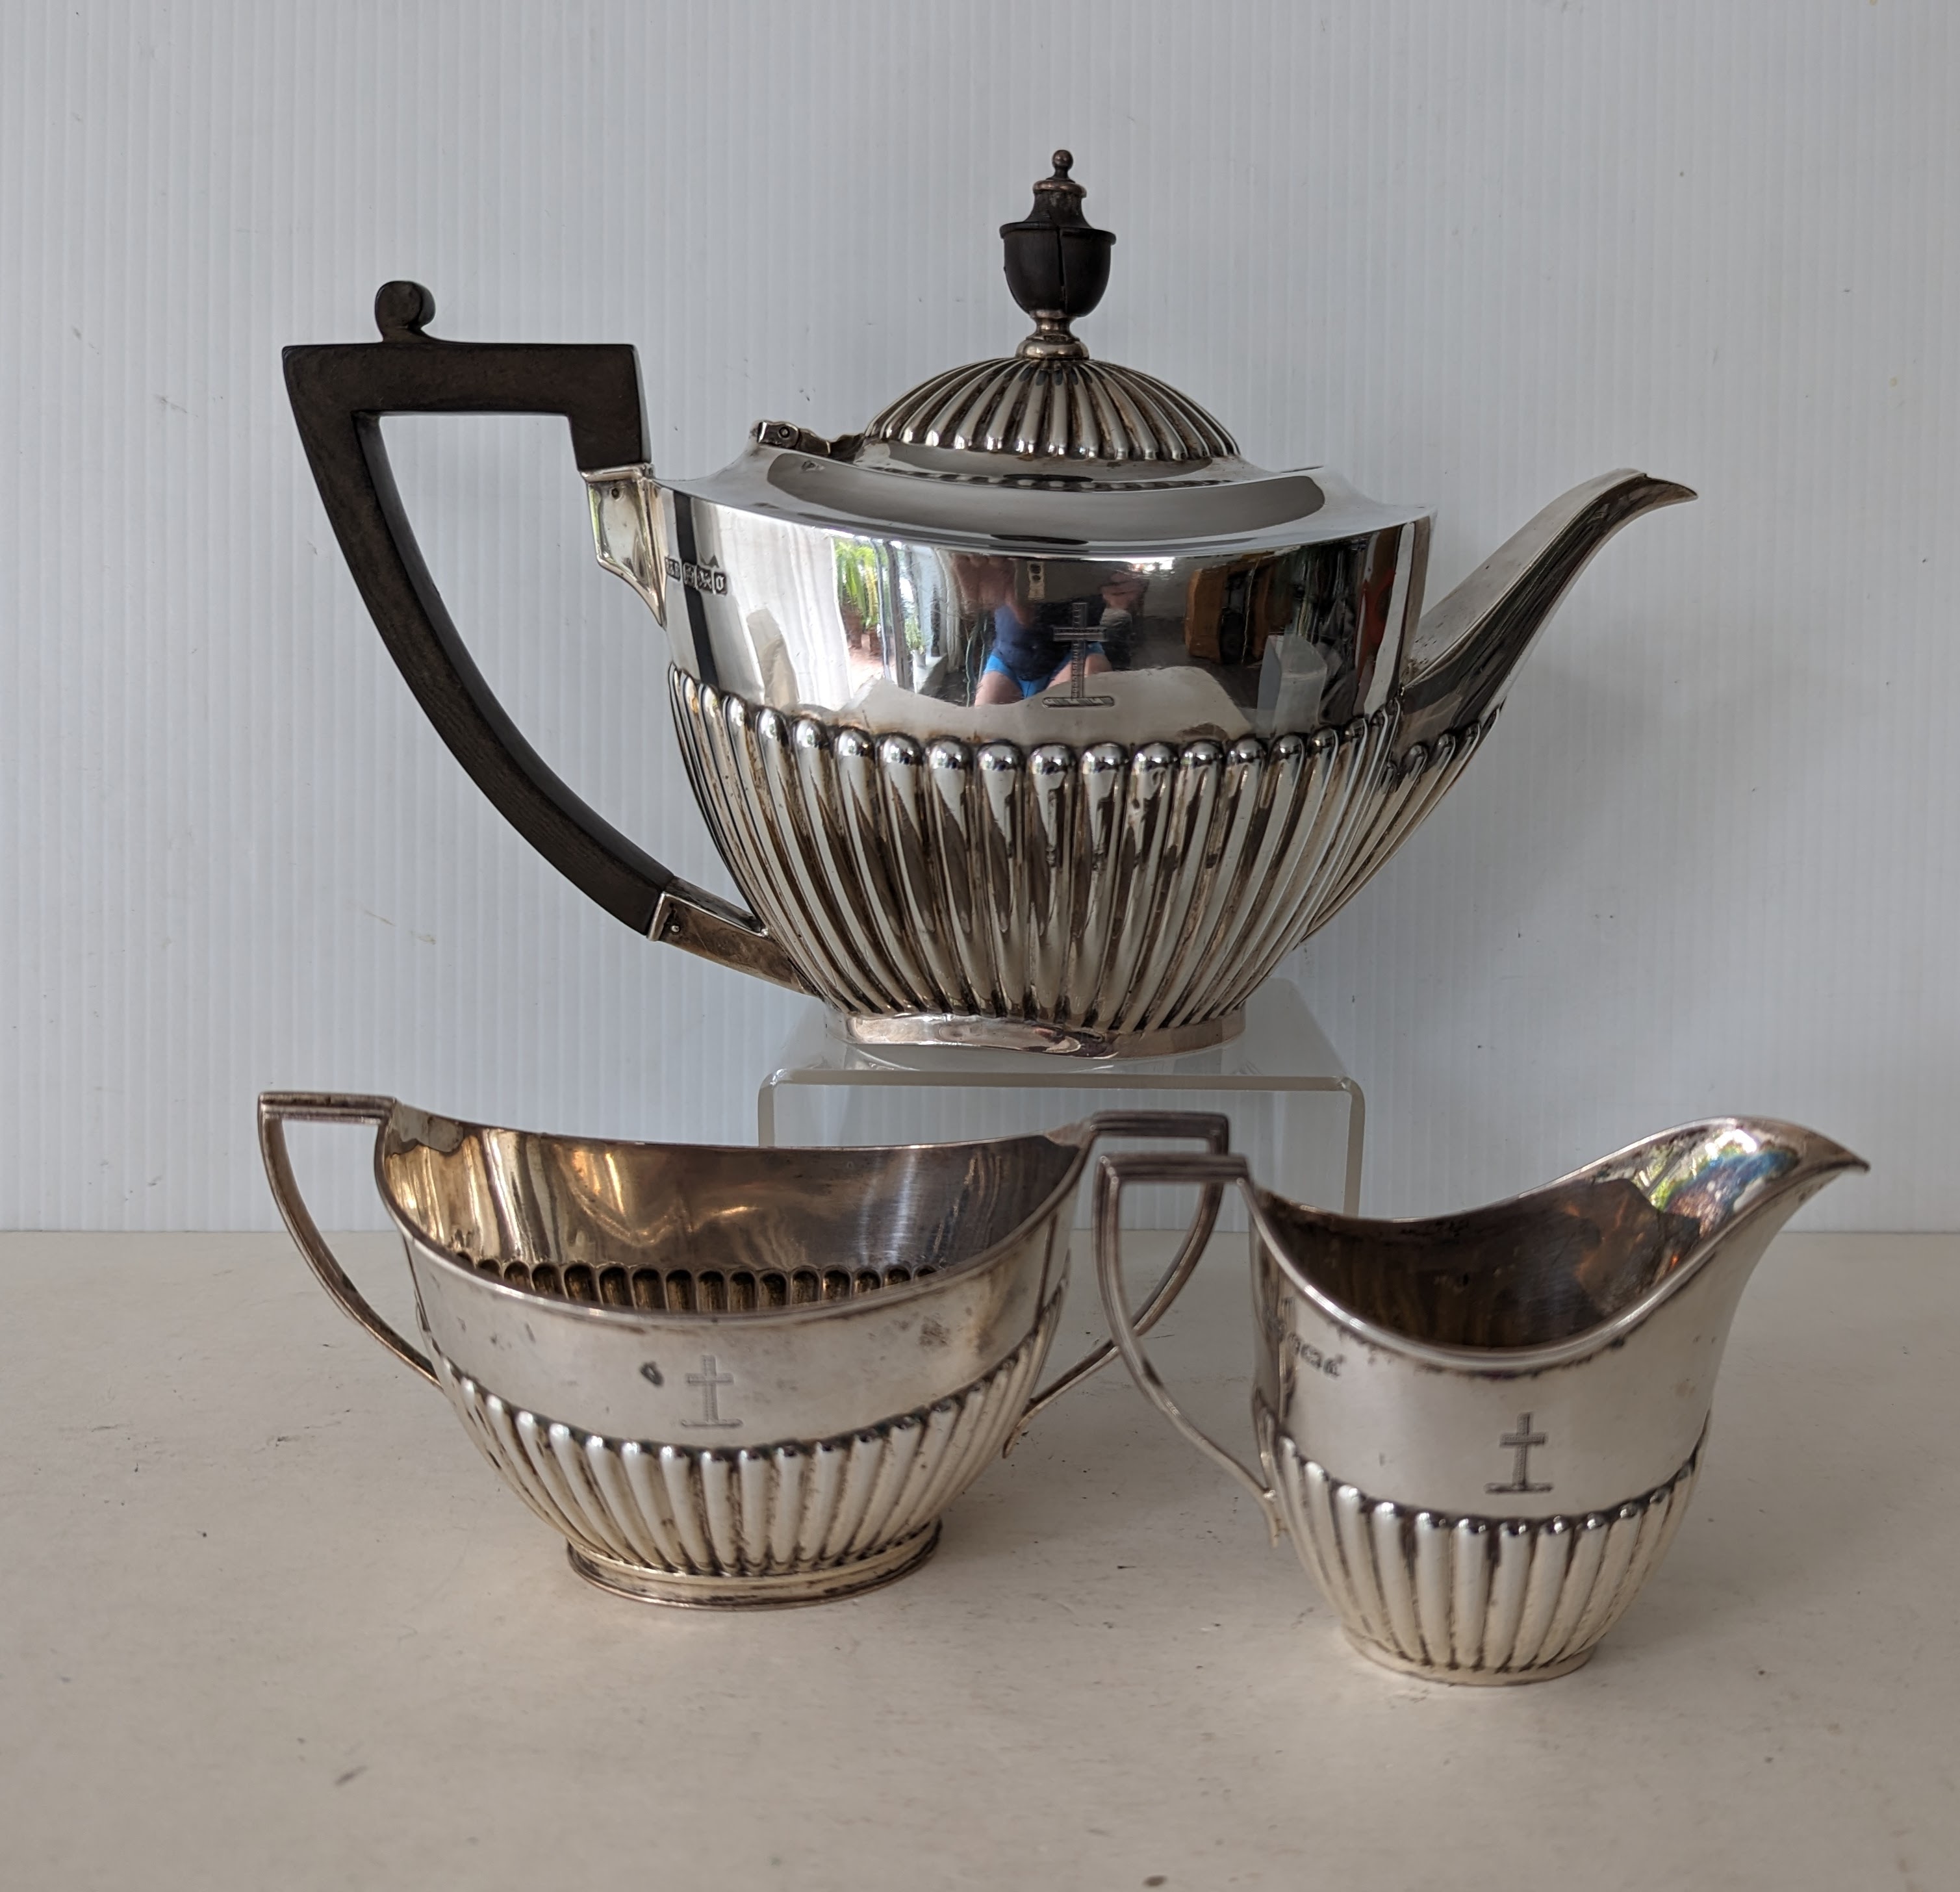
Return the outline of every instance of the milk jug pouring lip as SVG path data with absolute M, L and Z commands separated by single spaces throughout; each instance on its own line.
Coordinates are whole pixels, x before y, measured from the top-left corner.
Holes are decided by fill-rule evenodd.
M 1369 501 L 1325 468 L 1264 472 L 1202 405 L 1151 375 L 1094 357 L 1074 330 L 1102 295 L 1115 237 L 1089 224 L 1064 151 L 1025 218 L 1003 228 L 1007 282 L 1035 326 L 1013 353 L 930 377 L 854 432 L 826 438 L 797 422 L 765 421 L 733 463 L 702 480 L 655 476 L 630 346 L 455 342 L 429 335 L 434 298 L 412 282 L 387 283 L 375 298 L 379 341 L 287 349 L 288 391 L 323 501 L 371 616 L 425 712 L 492 804 L 579 888 L 635 930 L 825 999 L 842 1028 L 883 1041 L 997 1041 L 1089 1055 L 1180 1050 L 1230 1034 L 1250 989 L 1363 884 L 1442 797 L 1488 731 L 1508 677 L 1561 595 L 1621 524 L 1688 490 L 1634 472 L 1603 476 L 1556 502 L 1425 617 L 1428 511 Z M 567 419 L 602 562 L 646 599 L 670 640 L 670 707 L 695 793 L 746 904 L 689 885 L 589 807 L 525 739 L 471 659 L 418 548 L 389 467 L 382 418 L 415 412 L 544 412 Z

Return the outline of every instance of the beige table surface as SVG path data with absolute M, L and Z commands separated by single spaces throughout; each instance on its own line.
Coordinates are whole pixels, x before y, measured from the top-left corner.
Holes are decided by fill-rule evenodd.
M 1 1237 L 0 1883 L 8 1887 L 1904 1887 L 1960 1885 L 1960 1238 L 1784 1237 L 1745 1298 L 1718 1394 L 1709 1464 L 1672 1557 L 1589 1668 L 1517 1690 L 1452 1690 L 1389 1674 L 1352 1655 L 1287 1548 L 1269 1551 L 1251 1506 L 1147 1409 L 1118 1369 L 1061 1406 L 954 1509 L 939 1556 L 912 1578 L 861 1600 L 773 1614 L 689 1614 L 611 1600 L 580 1583 L 546 1530 L 498 1484 L 443 1403 L 329 1306 L 282 1236 Z M 1244 1426 L 1242 1237 L 1230 1260 L 1212 1257 L 1166 1327 L 1166 1370 L 1205 1414 Z M 399 1248 L 374 1236 L 350 1246 L 356 1273 L 400 1287 Z

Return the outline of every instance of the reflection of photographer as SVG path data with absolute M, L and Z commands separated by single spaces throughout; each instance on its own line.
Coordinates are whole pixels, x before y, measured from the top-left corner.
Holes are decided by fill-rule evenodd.
M 1112 667 L 1104 642 L 1126 634 L 1144 591 L 1144 580 L 1138 575 L 1119 572 L 1103 585 L 1100 600 L 1067 604 L 1041 602 L 1017 594 L 1015 561 L 1004 558 L 973 559 L 963 574 L 975 607 L 991 612 L 993 642 L 972 698 L 975 705 L 1010 704 L 1025 700 L 1049 689 L 1066 686 L 1073 675 L 1096 675 Z M 1083 635 L 1091 629 L 1102 634 L 1093 639 Z

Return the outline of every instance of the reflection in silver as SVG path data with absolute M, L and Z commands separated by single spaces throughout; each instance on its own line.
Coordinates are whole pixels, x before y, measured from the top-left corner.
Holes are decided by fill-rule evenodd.
M 1096 1052 L 1148 1053 L 1165 1031 L 1217 1034 L 1280 957 L 1338 911 L 1446 791 L 1491 727 L 1511 671 L 1577 572 L 1621 524 L 1686 490 L 1634 473 L 1605 476 L 1550 507 L 1419 623 L 1428 517 L 1376 507 L 1325 473 L 1080 486 L 943 476 L 760 445 L 712 482 L 663 487 L 643 467 L 589 475 L 601 562 L 635 584 L 668 626 L 676 718 L 691 781 L 756 922 L 732 927 L 674 893 L 655 919 L 654 936 L 822 995 L 857 1034 L 942 1039 L 948 1016 L 1095 1035 Z M 1028 536 L 1062 519 L 1101 541 L 1035 548 Z M 1018 670 L 1000 667 L 1010 630 Z
M 1305 733 L 1387 702 L 1419 612 L 1427 515 L 1376 505 L 1322 470 L 1247 479 L 1050 489 L 1039 483 L 978 484 L 757 446 L 713 479 L 679 486 L 638 467 L 587 475 L 600 561 L 633 585 L 667 627 L 676 664 L 705 683 L 780 709 L 841 714 L 871 727 L 976 738 L 1082 738 L 1083 728 L 1028 713 L 1071 657 L 1057 632 L 1080 627 L 1097 632 L 1098 688 L 1117 690 L 1118 710 L 1094 719 L 1093 740 L 1177 740 L 1199 734 Z M 1312 668 L 1322 686 L 1262 704 L 1275 670 L 1299 677 Z M 985 682 L 1006 664 L 1020 683 L 1013 700 L 991 702 Z

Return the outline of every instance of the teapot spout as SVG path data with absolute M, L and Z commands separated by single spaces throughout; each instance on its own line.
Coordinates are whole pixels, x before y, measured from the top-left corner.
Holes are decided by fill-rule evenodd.
M 1691 489 L 1624 469 L 1585 483 L 1548 506 L 1422 617 L 1403 666 L 1400 742 L 1411 746 L 1481 721 L 1497 705 L 1509 678 L 1563 595 L 1592 557 L 1622 526 L 1647 511 L 1695 498 Z

